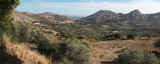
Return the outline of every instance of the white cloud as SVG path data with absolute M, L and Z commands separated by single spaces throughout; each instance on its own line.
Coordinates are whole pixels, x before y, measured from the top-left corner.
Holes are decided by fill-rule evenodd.
M 50 8 L 50 11 L 52 7 L 52 12 L 55 12 L 59 14 L 71 15 L 75 15 L 82 16 L 90 15 L 98 11 L 99 10 L 110 10 L 116 12 L 128 13 L 133 10 L 135 9 L 139 9 L 142 13 L 155 13 L 160 12 L 160 2 L 151 0 L 132 0 L 129 2 L 95 2 L 94 0 L 90 2 L 80 2 L 64 3 L 46 3 L 42 2 L 37 5 L 42 8 L 47 8 L 45 9 Z M 34 1 L 38 1 L 40 0 L 36 0 Z M 126 0 L 121 0 L 124 1 Z

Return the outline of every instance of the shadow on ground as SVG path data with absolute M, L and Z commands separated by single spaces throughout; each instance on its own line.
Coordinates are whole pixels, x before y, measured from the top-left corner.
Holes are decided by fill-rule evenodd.
M 151 53 L 154 53 L 160 60 L 160 52 L 156 51 L 152 51 Z
M 8 54 L 9 53 L 7 53 L 2 49 L 0 49 L 0 64 L 22 64 L 22 61 L 16 57 Z

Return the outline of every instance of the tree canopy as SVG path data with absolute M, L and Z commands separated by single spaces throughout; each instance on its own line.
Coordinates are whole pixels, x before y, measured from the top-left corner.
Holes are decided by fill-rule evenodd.
M 12 16 L 11 16 L 14 9 L 20 4 L 20 0 L 0 0 L 0 36 L 1 38 L 3 34 L 11 34 L 14 28 L 14 26 L 12 22 L 13 20 Z

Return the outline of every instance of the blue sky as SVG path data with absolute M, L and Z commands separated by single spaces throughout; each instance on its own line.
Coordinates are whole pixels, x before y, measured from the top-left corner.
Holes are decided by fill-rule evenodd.
M 35 13 L 37 13 L 50 12 L 63 15 L 74 16 L 87 16 L 93 14 L 98 11 L 101 10 L 109 10 L 119 13 L 129 13 L 131 11 L 135 9 L 139 9 L 142 13 L 146 14 L 151 13 L 155 13 L 160 12 L 160 0 L 21 0 L 21 3 L 16 10 L 28 12 Z

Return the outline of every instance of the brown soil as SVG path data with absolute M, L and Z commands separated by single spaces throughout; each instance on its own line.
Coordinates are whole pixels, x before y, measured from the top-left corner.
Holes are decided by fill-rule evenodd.
M 88 43 L 90 47 L 91 60 L 91 64 L 112 64 L 112 61 L 116 59 L 119 53 L 122 52 L 127 49 L 132 49 L 139 48 L 145 51 L 151 52 L 152 51 L 160 51 L 160 49 L 155 47 L 154 46 L 154 42 L 158 41 L 157 40 L 153 40 L 154 39 L 150 40 L 120 40 L 104 41 L 98 41 L 100 42 L 96 41 L 92 41 L 92 42 L 88 40 L 83 40 L 81 41 L 90 42 Z

